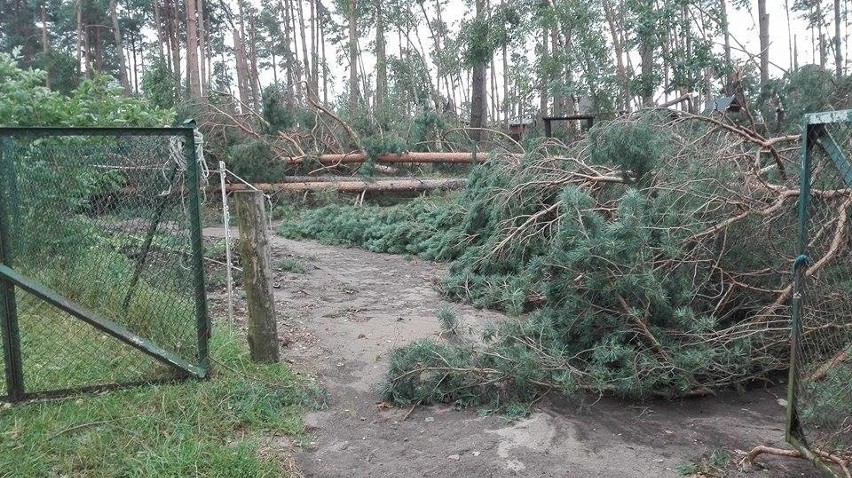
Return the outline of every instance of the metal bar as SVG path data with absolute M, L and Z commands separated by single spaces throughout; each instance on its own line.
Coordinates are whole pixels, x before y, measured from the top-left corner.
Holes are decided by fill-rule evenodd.
M 833 162 L 838 171 L 842 177 L 844 182 L 848 187 L 852 188 L 852 164 L 845 155 L 842 150 L 828 130 L 822 125 L 814 125 L 816 142 L 826 152 Z
M 208 344 L 211 331 L 206 299 L 206 285 L 204 271 L 201 214 L 201 203 L 199 195 L 200 173 L 196 156 L 196 146 L 193 128 L 187 135 L 187 148 L 186 152 L 187 168 L 187 184 L 189 191 L 190 240 L 192 251 L 192 264 L 195 271 L 194 277 L 198 352 L 198 366 L 206 372 L 210 366 Z
M 163 363 L 183 372 L 187 372 L 200 378 L 204 378 L 207 370 L 191 364 L 175 354 L 163 348 L 92 311 L 88 310 L 69 300 L 41 284 L 27 278 L 5 265 L 0 265 L 0 277 L 39 298 L 45 302 L 91 325 L 95 328 L 142 352 Z
M 0 136 L 170 136 L 184 135 L 193 128 L 182 127 L 162 128 L 119 128 L 115 127 L 105 128 L 78 128 L 44 127 L 39 128 L 27 127 L 0 127 Z
M 50 398 L 57 398 L 84 393 L 95 393 L 107 391 L 120 390 L 135 387 L 151 385 L 174 384 L 184 381 L 192 375 L 186 374 L 187 375 L 166 378 L 118 383 L 98 385 L 93 385 L 70 388 L 43 391 L 28 393 L 24 394 L 24 400 L 34 400 Z
M 804 114 L 804 123 L 808 125 L 838 123 L 852 123 L 852 109 L 844 110 Z
M 230 226 L 230 216 L 227 195 L 226 177 L 227 171 L 224 161 L 219 161 L 219 170 L 223 217 L 223 222 L 225 233 L 226 267 L 227 292 L 228 302 L 228 320 L 229 326 L 232 330 L 234 326 L 234 311 L 233 288 L 232 265 L 231 247 L 232 241 Z
M 2 315 L 2 335 L 7 393 L 9 401 L 16 402 L 24 399 L 25 389 L 19 327 L 17 316 L 17 310 L 14 285 L 3 280 L 0 290 L 0 315 Z M 7 264 L 11 265 L 12 254 L 10 240 L 9 214 L 10 210 L 7 197 L 15 202 L 16 196 L 9 185 L 16 180 L 13 159 L 6 155 L 6 142 L 4 138 L 0 138 L 0 163 L 2 167 L 0 174 L 0 266 Z
M 809 461 L 822 472 L 827 474 L 827 475 L 835 478 L 839 478 L 839 475 L 833 470 L 821 459 L 811 451 L 809 447 L 802 441 L 794 437 L 790 437 L 787 441 L 797 450 L 802 454 L 802 457 Z
M 802 145 L 800 171 L 799 218 L 797 248 L 798 257 L 794 264 L 793 273 L 793 291 L 791 305 L 791 322 L 790 365 L 788 379 L 788 389 L 785 437 L 787 441 L 801 436 L 801 431 L 798 415 L 797 401 L 798 371 L 797 363 L 798 355 L 798 346 L 801 332 L 802 294 L 803 283 L 806 279 L 805 272 L 807 268 L 806 260 L 797 259 L 807 257 L 808 231 L 808 209 L 810 196 L 811 168 L 813 149 L 815 142 L 814 126 L 804 123 L 802 131 Z

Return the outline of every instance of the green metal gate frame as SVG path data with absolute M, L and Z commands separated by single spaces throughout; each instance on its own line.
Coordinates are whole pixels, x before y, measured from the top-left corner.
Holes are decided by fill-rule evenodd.
M 852 188 L 852 165 L 825 125 L 845 123 L 852 124 L 852 109 L 808 114 L 804 115 L 802 126 L 799 203 L 798 214 L 799 218 L 797 246 L 797 255 L 793 267 L 793 293 L 791 303 L 791 342 L 785 437 L 786 441 L 795 447 L 806 458 L 822 471 L 832 476 L 836 476 L 835 472 L 820 459 L 809 447 L 798 416 L 797 374 L 799 342 L 802 338 L 803 329 L 802 325 L 803 291 L 807 268 L 811 261 L 808 249 L 809 200 L 811 195 L 811 177 L 814 149 L 819 146 L 830 159 L 840 174 L 847 187 Z
M 0 186 L 0 323 L 2 330 L 7 395 L 0 397 L 14 403 L 47 396 L 59 396 L 77 392 L 141 384 L 139 382 L 55 390 L 28 394 L 24 380 L 24 367 L 21 351 L 21 340 L 18 326 L 15 290 L 19 288 L 81 321 L 168 366 L 176 372 L 168 381 L 192 377 L 206 378 L 210 370 L 208 344 L 211 330 L 207 307 L 201 229 L 200 171 L 196 160 L 195 123 L 189 120 L 184 127 L 164 128 L 46 128 L 0 127 L 0 180 L 7 185 Z M 146 338 L 140 336 L 111 320 L 64 297 L 59 293 L 21 274 L 11 262 L 12 252 L 6 238 L 10 237 L 10 212 L 15 209 L 17 197 L 14 162 L 3 156 L 3 143 L 11 136 L 23 137 L 146 136 L 184 137 L 186 146 L 187 183 L 189 204 L 189 227 L 193 273 L 198 363 L 193 364 Z M 9 198 L 3 193 L 9 187 Z

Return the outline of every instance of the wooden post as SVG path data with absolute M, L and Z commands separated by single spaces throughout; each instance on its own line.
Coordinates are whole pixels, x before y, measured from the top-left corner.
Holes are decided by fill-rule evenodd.
M 269 259 L 267 226 L 263 193 L 259 191 L 236 191 L 234 195 L 238 217 L 239 231 L 239 249 L 244 278 L 248 312 L 248 341 L 251 357 L 254 362 L 274 363 L 279 361 L 277 329 Z

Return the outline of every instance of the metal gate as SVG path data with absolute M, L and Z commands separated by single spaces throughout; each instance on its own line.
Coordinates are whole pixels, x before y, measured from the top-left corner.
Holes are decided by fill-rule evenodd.
M 209 364 L 207 350 L 210 327 L 206 306 L 201 233 L 200 172 L 193 124 L 179 128 L 101 128 L 79 129 L 57 128 L 0 128 L 0 320 L 5 374 L 0 381 L 0 393 L 6 390 L 5 400 L 14 402 L 41 396 L 122 385 L 207 376 Z
M 835 474 L 842 461 L 852 457 L 852 164 L 849 157 L 852 150 L 852 110 L 806 115 L 803 128 L 800 182 L 798 256 L 794 264 L 790 378 L 788 395 L 787 440 L 825 472 Z

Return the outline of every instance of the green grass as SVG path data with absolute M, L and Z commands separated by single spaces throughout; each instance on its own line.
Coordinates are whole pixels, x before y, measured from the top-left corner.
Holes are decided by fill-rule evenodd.
M 297 274 L 304 274 L 307 272 L 307 268 L 306 264 L 302 261 L 294 258 L 283 258 L 277 262 L 276 266 L 280 270 Z
M 57 401 L 36 402 L 13 407 L 0 404 L 0 469 L 5 476 L 229 476 L 240 477 L 296 475 L 289 451 L 304 440 L 301 412 L 306 408 L 324 407 L 324 397 L 315 386 L 297 377 L 284 364 L 260 365 L 251 363 L 242 339 L 221 333 L 212 339 L 211 354 L 214 360 L 214 377 L 205 381 L 191 380 L 175 384 L 139 387 L 101 394 L 88 394 Z

